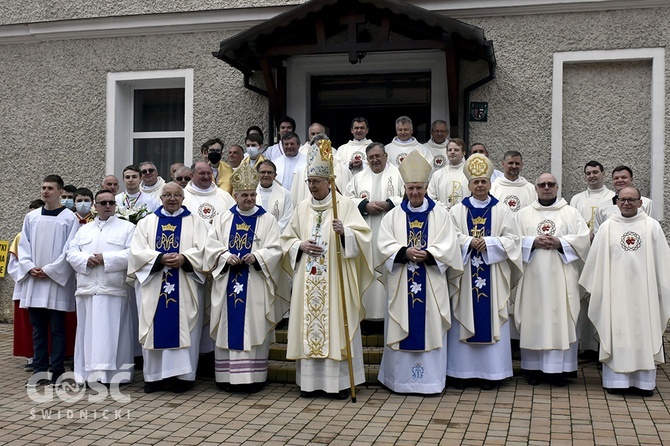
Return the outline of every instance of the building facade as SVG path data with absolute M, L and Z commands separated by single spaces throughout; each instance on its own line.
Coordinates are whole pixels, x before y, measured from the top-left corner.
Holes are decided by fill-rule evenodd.
M 665 50 L 670 45 L 670 7 L 665 0 L 576 0 L 570 3 L 545 0 L 416 0 L 408 2 L 361 0 L 330 11 L 334 1 L 217 0 L 141 3 L 56 0 L 47 11 L 40 2 L 4 2 L 0 28 L 1 148 L 7 171 L 0 192 L 5 211 L 0 215 L 0 240 L 11 240 L 19 230 L 29 202 L 39 196 L 42 177 L 55 172 L 67 183 L 97 189 L 104 174 L 120 174 L 125 165 L 153 158 L 164 176 L 172 161 L 193 162 L 203 141 L 220 136 L 227 146 L 242 143 L 247 126 L 259 125 L 270 140 L 280 113 L 296 118 L 298 134 L 303 138 L 311 121 L 323 121 L 336 145 L 346 142 L 350 120 L 359 115 L 371 117 L 370 139 L 387 143 L 394 137 L 394 118 L 407 113 L 415 120 L 415 134 L 422 142 L 429 137 L 429 123 L 438 118 L 451 122 L 451 135 L 486 144 L 496 166 L 507 149 L 523 152 L 527 179 L 549 170 L 562 180 L 562 195 L 569 198 L 584 188 L 582 166 L 591 159 L 602 161 L 608 172 L 623 163 L 634 168 L 636 185 L 654 201 L 654 212 L 665 228 L 668 188 L 664 178 L 668 73 Z M 11 278 L 0 279 L 0 319 L 11 320 Z M 484 103 L 489 114 L 484 122 L 476 111 L 470 119 L 471 103 Z M 330 19 L 338 13 L 341 29 Z

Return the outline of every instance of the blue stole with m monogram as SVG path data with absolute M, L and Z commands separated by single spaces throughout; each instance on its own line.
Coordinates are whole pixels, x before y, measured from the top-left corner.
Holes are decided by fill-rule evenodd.
M 400 350 L 421 351 L 425 350 L 426 302 L 426 267 L 423 262 L 419 263 L 410 261 L 407 265 L 407 291 L 409 322 L 409 335 L 399 343 Z M 406 214 L 407 236 L 407 247 L 426 248 L 428 236 L 428 215 L 435 205 L 434 201 L 426 197 L 428 204 L 427 210 L 421 212 L 410 210 L 409 201 L 405 200 L 401 203 L 401 207 Z
M 154 319 L 154 349 L 167 349 L 180 347 L 179 286 L 179 268 L 169 268 L 165 267 L 162 274 L 161 289 Z M 180 240 L 182 225 L 182 218 L 192 214 L 182 205 L 182 213 L 176 216 L 167 216 L 162 214 L 163 205 L 154 212 L 158 217 L 158 222 L 155 243 L 155 250 L 161 253 L 178 253 L 180 249 Z
M 484 262 L 481 253 L 472 249 L 470 262 L 471 290 L 474 320 L 474 335 L 465 341 L 471 343 L 493 343 L 492 330 L 491 285 L 491 267 Z M 483 208 L 473 207 L 469 196 L 461 202 L 468 209 L 468 234 L 473 237 L 480 237 L 491 236 L 491 217 L 490 210 L 499 202 L 496 198 L 489 195 L 491 200 L 487 206 Z
M 229 277 L 227 287 L 227 311 L 228 333 L 228 349 L 233 350 L 244 350 L 244 327 L 248 287 L 249 265 L 243 262 L 237 265 L 230 265 Z M 241 258 L 251 252 L 255 235 L 257 218 L 267 212 L 260 206 L 253 215 L 245 216 L 240 214 L 238 209 L 235 205 L 229 211 L 234 215 L 230 231 L 228 248 L 230 253 Z

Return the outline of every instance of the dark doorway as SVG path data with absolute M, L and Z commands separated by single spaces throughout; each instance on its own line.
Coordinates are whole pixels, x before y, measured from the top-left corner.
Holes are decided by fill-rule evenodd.
M 353 118 L 361 116 L 368 120 L 370 127 L 368 138 L 374 141 L 388 144 L 395 135 L 395 120 L 402 115 L 409 116 L 413 120 L 414 135 L 421 143 L 430 139 L 430 123 L 431 73 L 407 73 L 313 76 L 311 80 L 311 115 L 310 122 L 320 122 L 326 127 L 335 148 L 351 139 L 350 125 Z

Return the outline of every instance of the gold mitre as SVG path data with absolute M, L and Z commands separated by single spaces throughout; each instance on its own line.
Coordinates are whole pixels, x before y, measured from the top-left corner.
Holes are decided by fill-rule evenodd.
M 310 177 L 331 178 L 332 173 L 331 169 L 332 165 L 332 149 L 330 140 L 321 140 L 312 146 L 308 160 L 307 176 Z
M 428 183 L 432 168 L 429 162 L 417 151 L 413 150 L 403 160 L 398 167 L 402 178 L 405 183 Z
M 257 173 L 250 163 L 243 163 L 233 174 L 231 177 L 232 186 L 234 191 L 245 190 L 256 190 L 259 182 L 259 178 Z
M 492 162 L 485 155 L 477 153 L 470 156 L 467 160 L 464 167 L 464 174 L 469 181 L 478 178 L 486 178 L 490 180 L 494 170 Z

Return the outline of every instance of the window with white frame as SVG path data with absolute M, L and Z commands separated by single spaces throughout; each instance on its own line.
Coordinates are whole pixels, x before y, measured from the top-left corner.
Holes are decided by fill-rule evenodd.
M 170 165 L 175 162 L 182 162 L 189 166 L 192 160 L 193 73 L 192 69 L 113 73 L 108 73 L 107 93 L 107 173 L 115 173 L 118 177 L 126 165 L 150 161 L 155 163 L 161 176 L 168 179 Z

